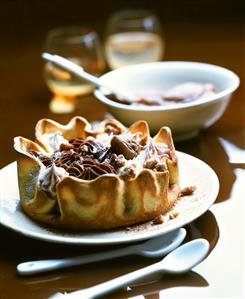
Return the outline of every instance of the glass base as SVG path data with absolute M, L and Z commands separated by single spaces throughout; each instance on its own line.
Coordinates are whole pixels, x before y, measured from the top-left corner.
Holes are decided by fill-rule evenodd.
M 61 114 L 70 113 L 74 111 L 76 106 L 77 100 L 76 98 L 58 96 L 58 95 L 52 98 L 49 105 L 49 109 L 54 113 Z

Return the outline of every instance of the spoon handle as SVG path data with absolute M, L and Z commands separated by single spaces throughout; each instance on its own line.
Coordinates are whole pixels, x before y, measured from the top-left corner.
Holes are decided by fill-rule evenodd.
M 18 274 L 26 276 L 41 273 L 59 269 L 73 266 L 80 265 L 111 259 L 128 255 L 133 253 L 131 247 L 124 247 L 126 248 L 121 248 L 114 250 L 97 253 L 86 255 L 81 256 L 64 258 L 60 259 L 51 259 L 35 261 L 30 261 L 18 264 L 17 269 Z
M 57 259 L 51 259 L 35 261 L 30 261 L 18 264 L 17 267 L 17 273 L 21 275 L 26 276 L 55 270 L 68 267 L 86 264 L 94 262 L 106 260 L 133 254 L 147 257 L 151 258 L 158 257 L 165 255 L 176 248 L 183 240 L 186 234 L 186 230 L 182 228 L 163 236 L 157 237 L 147 241 L 138 245 L 132 245 L 108 251 L 101 252 L 87 255 L 72 257 Z M 149 242 L 151 243 L 151 247 L 149 249 Z
M 60 293 L 58 293 L 48 298 L 50 299 L 63 298 L 63 296 L 68 299 L 77 299 L 81 298 L 86 299 L 91 299 L 108 293 L 114 290 L 127 285 L 132 282 L 145 277 L 154 273 L 156 273 L 162 271 L 161 267 L 160 266 L 160 261 L 149 266 L 124 275 L 108 281 L 94 286 L 89 288 L 69 293 L 64 295 Z
M 96 77 L 84 71 L 82 67 L 65 58 L 58 55 L 47 53 L 46 52 L 42 54 L 42 58 L 50 62 L 54 63 L 67 70 L 71 72 L 79 77 L 88 81 L 92 83 L 96 86 L 98 87 L 102 87 L 110 91 L 111 89 L 106 86 Z

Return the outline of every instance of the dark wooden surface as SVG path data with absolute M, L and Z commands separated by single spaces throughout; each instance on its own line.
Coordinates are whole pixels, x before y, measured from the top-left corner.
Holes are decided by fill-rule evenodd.
M 176 144 L 177 149 L 195 156 L 208 163 L 216 172 L 220 181 L 220 192 L 216 202 L 209 211 L 191 224 L 187 226 L 189 239 L 201 236 L 208 239 L 211 245 L 210 253 L 207 259 L 188 274 L 177 277 L 167 276 L 135 285 L 129 290 L 122 290 L 104 298 L 148 298 L 152 299 L 178 297 L 186 298 L 243 297 L 244 274 L 244 192 L 241 186 L 245 170 L 245 161 L 230 164 L 228 154 L 219 141 L 220 136 L 240 149 L 245 149 L 244 139 L 245 133 L 244 52 L 245 41 L 244 28 L 241 17 L 242 13 L 239 9 L 241 2 L 231 1 L 224 1 L 221 11 L 223 15 L 215 15 L 212 10 L 209 16 L 205 1 L 201 1 L 199 6 L 192 7 L 196 1 L 185 1 L 189 12 L 181 14 L 179 8 L 174 9 L 168 0 L 166 8 L 180 18 L 172 19 L 164 10 L 164 6 L 159 4 L 154 7 L 160 13 L 164 27 L 166 46 L 165 60 L 191 60 L 217 64 L 229 68 L 238 74 L 241 80 L 241 84 L 223 117 L 212 127 L 204 131 L 195 139 Z M 105 20 L 109 13 L 117 7 L 110 1 L 106 1 L 105 10 L 99 9 L 93 14 L 91 4 L 86 15 L 80 4 L 81 19 L 77 8 L 78 1 L 74 1 L 74 10 L 70 5 L 65 15 L 66 1 L 56 1 L 49 7 L 49 1 L 36 1 L 40 4 L 35 4 L 30 1 L 3 1 L 1 13 L 1 26 L 0 69 L 1 73 L 0 106 L 0 167 L 3 167 L 15 160 L 16 156 L 12 146 L 13 137 L 19 135 L 34 139 L 34 126 L 40 118 L 47 117 L 65 123 L 74 115 L 81 115 L 90 120 L 98 120 L 103 118 L 107 109 L 92 96 L 85 97 L 78 103 L 74 113 L 60 115 L 51 113 L 48 106 L 51 96 L 44 83 L 42 76 L 42 62 L 40 58 L 44 37 L 47 30 L 54 26 L 72 23 L 89 24 L 102 33 Z M 23 237 L 0 226 L 0 299 L 26 299 L 30 298 L 44 299 L 58 290 L 68 291 L 93 285 L 150 264 L 152 261 L 142 258 L 130 257 L 99 263 L 94 268 L 90 265 L 27 278 L 17 277 L 15 268 L 17 263 L 25 260 L 38 259 L 90 252 L 98 250 L 94 248 L 81 248 L 51 244 Z M 55 5 L 60 5 L 61 13 L 59 18 Z M 214 4 L 214 11 L 218 11 L 218 4 Z M 145 0 L 146 6 L 150 7 L 150 3 Z M 120 1 L 116 5 L 123 5 Z M 216 1 L 221 5 L 221 1 Z

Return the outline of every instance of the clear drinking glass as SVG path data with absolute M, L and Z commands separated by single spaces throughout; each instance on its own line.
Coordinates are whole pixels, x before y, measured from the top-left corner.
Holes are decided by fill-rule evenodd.
M 57 54 L 67 58 L 77 64 L 83 67 L 86 71 L 95 75 L 100 75 L 105 69 L 105 64 L 101 44 L 97 33 L 89 29 L 81 27 L 65 27 L 61 28 L 57 28 L 50 31 L 47 35 L 45 45 L 45 51 L 53 54 Z M 45 80 L 50 90 L 58 97 L 64 97 L 68 99 L 90 93 L 93 89 L 93 85 L 85 80 L 80 79 L 54 64 L 50 62 L 47 62 L 44 67 L 44 74 Z
M 115 69 L 127 65 L 147 62 L 158 61 L 163 58 L 164 50 L 164 42 L 160 22 L 154 14 L 146 10 L 124 10 L 115 13 L 108 19 L 106 31 L 105 46 L 105 53 L 108 65 L 111 69 Z

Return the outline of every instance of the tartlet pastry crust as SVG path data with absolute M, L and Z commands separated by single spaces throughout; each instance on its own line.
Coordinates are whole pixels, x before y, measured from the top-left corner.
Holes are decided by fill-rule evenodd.
M 44 167 L 39 159 L 31 154 L 31 150 L 44 154 L 52 154 L 54 150 L 45 138 L 45 134 L 59 132 L 67 140 L 78 137 L 85 138 L 89 136 L 95 137 L 108 131 L 118 134 L 128 133 L 137 134 L 145 144 L 150 137 L 148 125 L 145 121 L 138 121 L 127 129 L 119 122 L 113 119 L 102 121 L 97 129 L 93 130 L 88 121 L 81 117 L 75 117 L 66 125 L 62 125 L 52 120 L 43 119 L 38 122 L 35 129 L 36 143 L 21 136 L 14 138 L 14 147 L 18 155 L 17 161 L 20 202 L 22 208 L 33 220 L 56 227 L 89 230 L 101 230 L 127 226 L 150 220 L 168 211 L 174 204 L 180 193 L 178 163 L 170 129 L 166 127 L 162 127 L 153 139 L 155 142 L 166 144 L 169 149 L 169 156 L 163 160 L 167 167 L 165 171 L 156 171 L 144 168 L 134 177 L 130 179 L 123 179 L 116 174 L 104 174 L 92 180 L 85 180 L 70 176 L 63 177 L 56 185 L 56 195 L 52 197 L 40 187 L 39 181 L 41 171 Z

